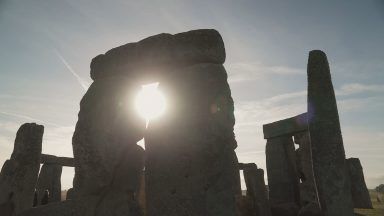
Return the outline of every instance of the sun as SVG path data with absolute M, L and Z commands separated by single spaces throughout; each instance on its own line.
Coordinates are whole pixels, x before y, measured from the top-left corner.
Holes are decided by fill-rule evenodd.
M 143 85 L 142 88 L 137 95 L 135 101 L 135 105 L 136 109 L 141 117 L 146 119 L 147 123 L 151 120 L 156 118 L 160 116 L 165 112 L 166 106 L 166 101 L 164 96 L 158 89 L 158 83 L 151 83 L 153 84 Z

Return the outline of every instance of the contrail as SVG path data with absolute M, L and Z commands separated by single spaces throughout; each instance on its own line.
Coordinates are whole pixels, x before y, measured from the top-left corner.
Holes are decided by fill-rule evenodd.
M 58 127 L 63 127 L 63 126 L 53 123 L 40 120 L 40 119 L 33 118 L 28 116 L 16 113 L 1 111 L 0 110 L 0 114 L 1 114 L 14 117 L 25 119 L 37 122 L 40 122 L 44 124 L 53 126 Z
M 83 88 L 85 90 L 87 90 L 88 89 L 90 84 L 86 81 L 81 78 L 73 69 L 60 53 L 56 50 L 54 49 L 55 54 L 56 54 L 66 67 L 72 74 L 76 78 L 79 83 Z

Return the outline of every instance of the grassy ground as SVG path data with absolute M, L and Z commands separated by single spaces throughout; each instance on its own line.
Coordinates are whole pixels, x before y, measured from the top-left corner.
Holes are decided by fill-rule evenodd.
M 355 209 L 355 213 L 366 216 L 384 216 L 384 199 L 380 204 L 377 200 L 377 196 L 378 194 L 376 191 L 372 190 L 370 190 L 370 194 L 372 202 L 374 209 Z M 384 194 L 382 192 L 381 196 L 383 200 L 384 198 Z

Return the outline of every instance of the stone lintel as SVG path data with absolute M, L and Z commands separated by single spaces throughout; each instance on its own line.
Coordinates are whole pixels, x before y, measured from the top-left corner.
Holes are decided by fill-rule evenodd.
M 302 113 L 302 114 L 289 118 L 281 120 L 271 123 L 263 125 L 263 128 L 264 138 L 267 139 L 280 136 L 288 135 L 292 135 L 296 133 L 308 130 L 307 113 Z
M 239 170 L 243 170 L 248 168 L 252 168 L 257 169 L 257 165 L 254 163 L 238 163 L 238 166 Z
M 52 155 L 45 154 L 41 154 L 41 158 L 40 163 L 45 164 L 57 164 L 63 166 L 74 167 L 74 158 L 64 157 L 59 157 Z

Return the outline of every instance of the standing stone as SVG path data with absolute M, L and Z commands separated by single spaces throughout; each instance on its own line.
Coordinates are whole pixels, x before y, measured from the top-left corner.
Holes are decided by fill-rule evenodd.
M 75 189 L 72 188 L 68 189 L 68 190 L 66 194 L 66 200 L 72 200 L 74 197 L 74 190 Z
M 331 79 L 330 71 L 326 55 L 322 51 L 314 50 L 309 53 L 308 66 L 307 70 L 308 76 L 308 119 L 312 148 L 313 167 L 321 206 L 323 213 L 327 216 L 349 216 L 353 215 L 353 208 L 350 190 L 350 184 L 345 159 L 345 154 L 340 126 L 335 95 Z
M 10 193 L 14 193 L 12 199 L 15 209 L 14 208 L 16 214 L 24 210 L 32 207 L 33 203 L 35 187 L 40 166 L 40 158 L 42 146 L 42 139 L 44 128 L 42 125 L 38 125 L 34 123 L 26 123 L 21 126 L 17 132 L 13 152 L 10 160 L 7 160 L 3 165 L 0 176 L 0 203 L 6 202 Z
M 94 210 L 100 214 L 111 208 L 128 207 L 120 212 L 130 212 L 135 215 L 136 194 L 128 192 L 132 190 L 137 191 L 138 185 L 133 181 L 124 195 L 115 190 L 114 181 L 118 175 L 119 163 L 123 158 L 128 158 L 128 163 L 137 164 L 141 158 L 125 156 L 133 153 L 141 155 L 134 145 L 144 137 L 145 121 L 137 115 L 133 101 L 142 84 L 153 82 L 159 82 L 167 98 L 168 114 L 173 114 L 151 122 L 145 138 L 147 155 L 146 168 L 146 202 L 148 215 L 236 215 L 235 195 L 240 193 L 239 175 L 237 169 L 237 158 L 234 150 L 236 146 L 233 130 L 234 123 L 233 102 L 227 80 L 227 75 L 222 64 L 225 59 L 224 45 L 220 34 L 214 30 L 197 30 L 174 35 L 168 34 L 159 34 L 137 42 L 120 46 L 94 58 L 91 64 L 91 76 L 94 81 L 81 101 L 79 117 L 73 138 L 73 144 L 75 168 L 74 188 L 76 209 L 84 208 L 84 212 L 77 210 L 77 215 L 86 215 Z M 142 173 L 131 172 L 134 179 Z M 86 199 L 86 205 L 77 204 Z
M 140 146 L 136 145 L 134 146 L 130 146 L 124 150 L 124 156 L 125 155 L 115 168 L 114 174 L 114 178 L 110 185 L 100 194 L 95 207 L 95 216 L 116 215 L 142 215 L 142 212 L 138 204 L 138 190 L 140 186 L 140 179 L 144 164 L 144 150 Z M 84 215 L 78 212 L 77 215 Z
M 300 204 L 299 191 L 299 181 L 296 166 L 294 143 L 291 136 L 281 136 L 267 139 L 266 150 L 266 161 L 268 181 L 269 193 L 269 198 L 272 205 L 283 203 L 292 203 L 298 205 Z
M 248 166 L 243 169 L 243 171 L 245 182 L 247 189 L 247 196 L 250 197 L 253 202 L 253 208 L 254 210 L 253 215 L 258 216 L 271 216 L 271 213 L 268 198 L 266 186 L 264 180 L 264 172 L 262 169 L 258 169 L 256 165 L 254 163 L 252 166 Z
M 233 131 L 234 122 L 233 103 L 225 69 L 221 64 L 195 64 L 195 65 L 175 70 L 170 77 L 160 84 L 159 88 L 170 98 L 170 109 L 165 116 L 157 120 L 151 121 L 145 138 L 147 155 L 146 166 L 146 198 L 147 212 L 148 216 L 163 215 L 173 216 L 180 215 L 202 215 L 211 216 L 216 215 L 231 216 L 236 215 L 236 196 L 240 194 L 239 172 L 237 166 L 238 162 L 234 150 L 237 146 Z
M 80 105 L 79 117 L 73 137 L 73 146 L 75 165 L 74 187 L 76 197 L 99 194 L 111 185 L 115 175 L 115 171 L 121 160 L 125 158 L 127 149 L 135 149 L 131 146 L 136 146 L 137 141 L 142 140 L 145 128 L 145 120 L 140 118 L 137 114 L 133 102 L 135 97 L 140 88 L 139 84 L 123 77 L 114 77 L 94 81 L 82 99 Z
M 363 169 L 361 165 L 360 160 L 357 158 L 350 158 L 348 159 L 347 160 L 347 164 L 349 169 L 349 173 L 351 184 L 351 190 L 354 207 L 355 208 L 362 208 L 371 209 L 373 208 L 368 189 L 367 188 L 364 177 Z
M 145 120 L 140 118 L 137 114 L 134 104 L 136 94 L 141 88 L 140 83 L 127 77 L 104 77 L 106 78 L 94 81 L 81 101 L 79 115 L 72 141 L 74 154 L 75 172 L 73 189 L 75 193 L 73 199 L 67 201 L 73 201 L 75 216 L 116 215 L 126 215 L 135 216 L 140 215 L 140 210 L 135 199 L 135 194 L 138 186 L 137 182 L 143 167 L 143 150 L 135 144 L 144 137 Z
M 44 164 L 41 169 L 37 183 L 37 188 L 36 186 L 38 197 L 38 205 L 40 205 L 45 191 L 48 190 L 49 194 L 49 198 L 48 203 L 55 202 L 60 202 L 61 200 L 61 182 L 62 166 L 57 164 Z
M 300 193 L 301 207 L 309 204 L 314 205 L 319 207 L 316 209 L 320 209 L 320 205 L 313 171 L 312 160 L 312 155 L 310 139 L 308 131 L 295 134 L 294 137 L 295 143 L 299 144 L 299 148 L 296 150 L 296 154 L 298 171 L 301 181 L 300 186 Z

